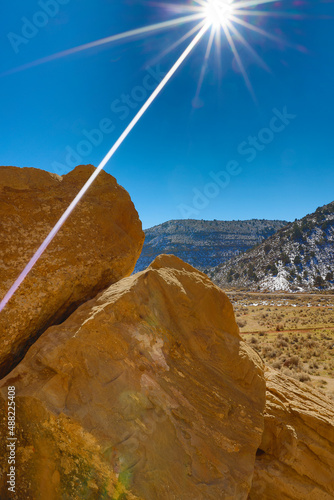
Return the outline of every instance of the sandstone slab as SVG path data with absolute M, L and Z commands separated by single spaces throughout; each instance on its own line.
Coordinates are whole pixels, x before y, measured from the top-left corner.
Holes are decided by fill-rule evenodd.
M 128 194 L 111 175 L 102 171 L 82 200 L 14 296 L 0 315 L 0 376 L 4 376 L 23 355 L 31 343 L 50 325 L 59 323 L 71 313 L 78 305 L 95 296 L 98 292 L 132 272 L 142 247 L 144 236 L 137 213 Z M 95 169 L 90 165 L 78 167 L 63 177 L 32 168 L 0 167 L 0 298 L 4 296 L 57 221 Z

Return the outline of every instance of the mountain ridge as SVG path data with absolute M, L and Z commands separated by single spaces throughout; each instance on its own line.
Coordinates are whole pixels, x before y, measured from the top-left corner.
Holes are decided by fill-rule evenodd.
M 209 221 L 192 219 L 182 220 L 168 221 L 145 230 L 145 241 L 141 255 L 136 264 L 135 272 L 143 270 L 161 253 L 175 255 L 196 268 L 204 272 L 231 258 L 261 242 L 273 234 L 287 223 L 286 221 L 259 219 L 252 219 L 245 221 L 221 221 L 217 220 Z
M 212 280 L 220 286 L 227 286 L 246 287 L 251 290 L 272 291 L 307 291 L 317 289 L 334 289 L 334 274 L 333 270 L 334 254 L 334 201 L 326 205 L 317 208 L 315 212 L 307 215 L 301 219 L 288 224 L 258 246 L 241 255 L 235 257 L 211 270 L 209 274 Z

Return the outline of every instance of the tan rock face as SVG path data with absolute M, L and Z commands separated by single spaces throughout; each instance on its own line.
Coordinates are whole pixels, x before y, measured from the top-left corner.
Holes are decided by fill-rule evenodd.
M 73 311 L 78 305 L 95 296 L 98 292 L 132 272 L 142 247 L 144 236 L 137 213 L 127 192 L 117 184 L 116 179 L 102 171 L 82 200 L 17 292 L 0 315 L 0 377 L 7 373 L 15 362 L 22 357 L 26 349 L 49 325 L 59 323 Z M 63 177 L 43 171 L 30 168 L 0 167 L 0 297 L 4 296 L 47 235 L 94 170 L 93 166 L 80 166 Z
M 18 433 L 26 437 L 18 443 L 18 470 L 25 456 L 33 459 L 32 465 L 22 464 L 20 498 L 38 498 L 40 479 L 36 475 L 29 484 L 30 470 L 43 471 L 44 485 L 56 483 L 55 498 L 66 498 L 66 484 L 79 484 L 86 466 L 95 485 L 87 483 L 87 498 L 101 498 L 101 488 L 110 470 L 109 488 L 129 490 L 137 497 L 147 500 L 183 499 L 188 500 L 246 499 L 251 486 L 256 452 L 261 441 L 265 400 L 265 384 L 261 359 L 240 339 L 232 307 L 226 295 L 204 275 L 173 256 L 160 256 L 147 270 L 120 281 L 77 309 L 63 324 L 49 328 L 30 349 L 23 361 L 1 382 L 2 397 L 6 397 L 7 385 L 16 385 L 18 412 Z M 39 436 L 45 451 L 49 461 L 49 468 L 42 465 L 43 455 L 34 443 Z M 69 498 L 84 498 L 79 491 Z M 85 460 L 79 459 L 81 446 Z M 52 429 L 59 429 L 54 435 Z
M 5 500 L 78 500 L 87 499 L 140 500 L 126 489 L 126 483 L 110 467 L 104 458 L 101 447 L 93 436 L 82 428 L 79 424 L 62 414 L 57 417 L 46 410 L 38 399 L 19 397 L 20 425 L 17 429 L 18 445 L 16 449 L 16 484 L 15 493 L 8 491 L 7 477 L 8 465 L 3 476 L 4 469 L 2 464 L 0 475 L 0 499 Z M 1 420 L 0 425 L 1 447 L 0 462 L 5 462 L 8 455 L 5 423 Z M 2 416 L 6 414 L 5 403 L 0 397 L 0 410 Z
M 333 403 L 320 393 L 301 383 L 287 377 L 267 367 L 265 374 L 267 385 L 267 397 L 265 419 L 265 428 L 256 463 L 252 489 L 249 496 L 250 500 L 281 500 L 333 500 L 334 496 L 334 410 Z

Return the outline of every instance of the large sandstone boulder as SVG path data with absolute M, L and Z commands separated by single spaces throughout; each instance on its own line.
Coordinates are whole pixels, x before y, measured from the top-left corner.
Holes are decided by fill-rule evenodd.
M 265 374 L 267 385 L 267 396 L 265 416 L 265 427 L 260 447 L 258 451 L 252 489 L 249 496 L 250 500 L 334 500 L 334 407 L 332 402 L 323 395 L 306 385 L 285 376 L 267 367 Z
M 247 498 L 251 485 L 256 454 L 263 431 L 263 414 L 265 403 L 265 385 L 262 360 L 240 338 L 232 307 L 226 295 L 203 274 L 173 256 L 160 256 L 147 270 L 115 283 L 92 300 L 80 306 L 62 325 L 49 327 L 30 349 L 24 359 L 1 383 L 1 397 L 5 400 L 8 386 L 15 385 L 17 394 L 17 468 L 21 474 L 17 484 L 18 498 L 31 499 L 132 498 L 123 495 L 125 490 L 144 500 L 239 500 Z M 5 475 L 7 465 L 2 462 L 0 496 L 6 494 Z M 5 421 L 2 425 L 1 443 L 5 442 Z
M 93 297 L 103 289 L 132 272 L 142 247 L 144 236 L 137 213 L 127 192 L 117 184 L 116 179 L 102 171 L 82 200 L 34 268 L 0 315 L 0 376 L 4 376 L 24 354 L 31 343 L 50 325 L 60 323 L 80 304 Z M 0 298 L 4 296 L 47 235 L 94 170 L 94 166 L 80 166 L 63 177 L 32 168 L 0 167 Z

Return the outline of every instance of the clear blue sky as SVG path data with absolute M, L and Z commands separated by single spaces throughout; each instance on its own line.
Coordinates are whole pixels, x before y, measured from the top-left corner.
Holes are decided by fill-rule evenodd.
M 260 218 L 293 220 L 313 211 L 316 207 L 333 201 L 334 162 L 333 151 L 333 97 L 334 79 L 333 56 L 334 28 L 333 23 L 334 5 L 328 1 L 284 1 L 263 6 L 266 11 L 287 11 L 309 17 L 289 19 L 277 17 L 251 18 L 255 25 L 283 37 L 289 43 L 282 45 L 240 26 L 240 31 L 271 69 L 270 74 L 261 68 L 243 48 L 240 52 L 257 97 L 257 104 L 253 101 L 226 41 L 222 40 L 221 71 L 219 75 L 216 50 L 211 53 L 199 101 L 193 102 L 209 35 L 195 49 L 118 151 L 106 168 L 130 193 L 145 227 L 185 216 L 201 219 L 239 219 Z M 170 19 L 175 15 L 151 2 L 124 0 L 52 0 L 54 12 L 46 17 L 37 14 L 42 8 L 38 1 L 18 0 L 2 5 L 1 78 L 0 164 L 39 168 L 63 174 L 70 170 L 70 163 L 66 163 L 67 152 L 79 149 L 87 138 L 84 131 L 89 132 L 103 124 L 103 135 L 87 137 L 100 144 L 81 150 L 82 163 L 91 163 L 97 166 L 143 102 L 143 83 L 153 86 L 154 78 L 148 77 L 147 66 L 159 74 L 154 59 L 190 29 L 194 24 L 178 27 L 127 42 L 107 45 L 11 74 L 3 74 L 8 70 L 60 51 L 128 30 Z M 160 71 L 166 73 L 187 46 L 189 40 L 160 60 Z M 119 101 L 123 94 L 135 96 L 121 110 Z M 27 27 L 27 20 L 47 24 L 37 29 Z M 295 118 L 273 118 L 285 112 Z M 256 137 L 256 146 L 247 144 Z

